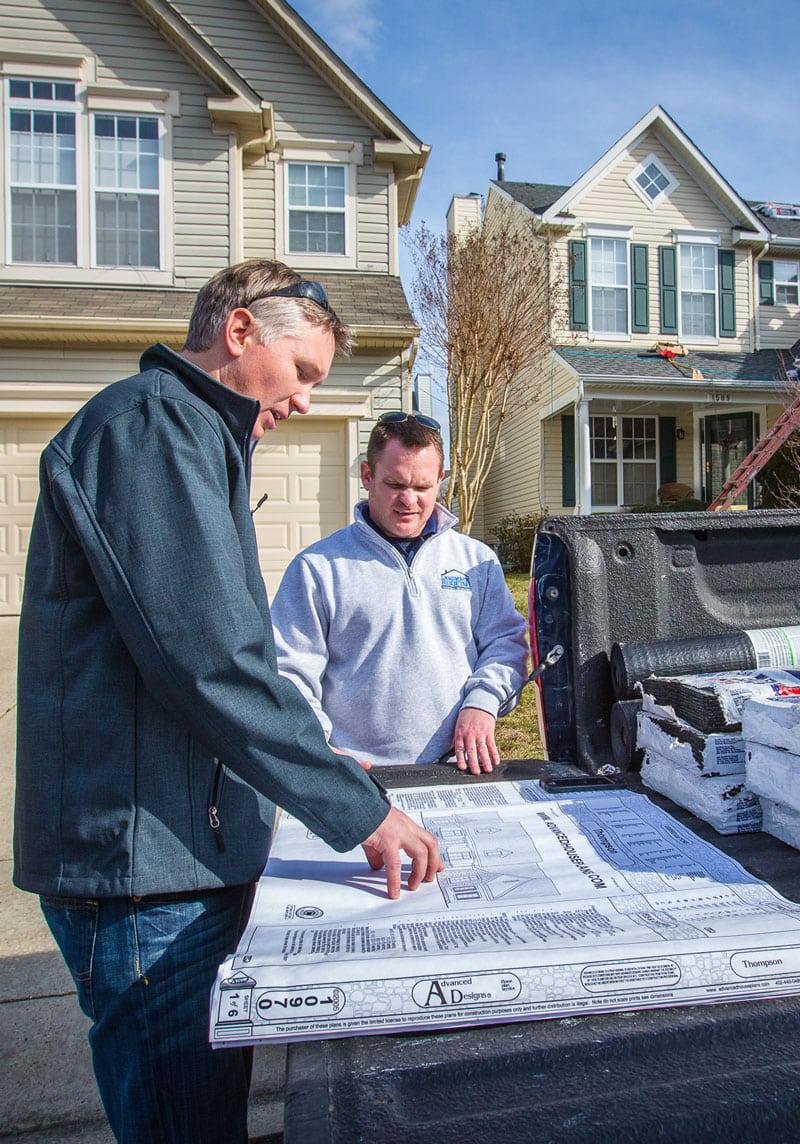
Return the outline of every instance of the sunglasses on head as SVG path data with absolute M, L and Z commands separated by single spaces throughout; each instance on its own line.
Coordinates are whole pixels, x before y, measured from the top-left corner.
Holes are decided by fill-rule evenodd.
M 270 291 L 251 299 L 248 305 L 263 298 L 276 297 L 287 297 L 311 300 L 328 312 L 332 312 L 324 286 L 317 281 L 302 280 L 287 287 Z
M 388 424 L 402 423 L 409 419 L 415 420 L 420 424 L 437 432 L 441 432 L 441 427 L 439 422 L 432 418 L 426 415 L 418 413 L 407 413 L 404 411 L 389 411 L 381 414 L 377 419 L 379 423 Z

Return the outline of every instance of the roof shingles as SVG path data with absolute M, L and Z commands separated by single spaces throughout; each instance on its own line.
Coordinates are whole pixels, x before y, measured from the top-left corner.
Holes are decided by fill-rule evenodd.
M 562 345 L 555 348 L 558 354 L 586 379 L 616 377 L 622 379 L 643 378 L 667 381 L 674 380 L 679 376 L 690 379 L 692 368 L 699 370 L 707 381 L 750 381 L 773 382 L 777 385 L 787 385 L 786 370 L 792 366 L 792 350 L 765 350 L 749 353 L 706 352 L 690 351 L 684 356 L 675 356 L 674 363 L 654 352 L 620 349 L 586 348 Z
M 0 318 L 88 319 L 116 319 L 121 321 L 168 322 L 188 322 L 197 290 L 84 286 L 14 285 L 0 283 Z M 399 278 L 386 275 L 336 273 L 319 276 L 329 294 L 331 304 L 342 320 L 357 327 L 395 327 L 414 334 L 416 327 Z

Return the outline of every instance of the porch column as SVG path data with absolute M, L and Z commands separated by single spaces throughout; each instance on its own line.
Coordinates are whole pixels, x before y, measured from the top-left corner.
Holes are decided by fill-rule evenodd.
M 581 398 L 576 404 L 575 430 L 576 434 L 575 448 L 576 454 L 576 502 L 575 515 L 590 515 L 592 510 L 591 489 L 590 445 L 589 402 Z

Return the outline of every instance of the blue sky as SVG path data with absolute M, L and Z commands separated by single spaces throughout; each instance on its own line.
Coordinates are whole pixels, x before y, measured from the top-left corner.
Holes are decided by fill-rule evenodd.
M 440 230 L 453 193 L 484 192 L 496 172 L 495 152 L 505 151 L 507 180 L 570 184 L 656 103 L 660 103 L 743 198 L 800 202 L 800 4 L 753 5 L 737 0 L 675 0 L 663 5 L 650 0 L 320 0 L 293 0 L 295 8 L 405 124 L 432 148 L 411 225 L 423 220 Z
M 433 230 L 443 230 L 452 194 L 484 193 L 496 173 L 495 153 L 505 152 L 507 180 L 570 185 L 653 106 L 660 103 L 743 198 L 800 203 L 800 4 L 747 5 L 741 0 L 593 0 L 290 0 L 295 8 L 390 109 L 432 149 L 415 206 L 412 230 L 424 219 Z M 401 275 L 407 290 L 412 277 L 409 254 L 401 247 Z M 435 382 L 435 415 L 445 417 L 440 382 Z

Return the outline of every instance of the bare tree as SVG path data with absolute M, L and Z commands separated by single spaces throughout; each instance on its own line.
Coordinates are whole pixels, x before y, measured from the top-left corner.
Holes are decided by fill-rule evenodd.
M 415 317 L 421 329 L 420 355 L 445 374 L 449 409 L 451 475 L 444 501 L 449 508 L 457 501 L 461 531 L 470 533 L 479 499 L 495 457 L 508 413 L 531 404 L 537 395 L 532 379 L 547 348 L 557 284 L 551 272 L 550 244 L 520 225 L 510 213 L 495 217 L 492 226 L 473 226 L 460 235 L 437 235 L 423 224 L 408 240 L 415 271 L 411 292 Z

